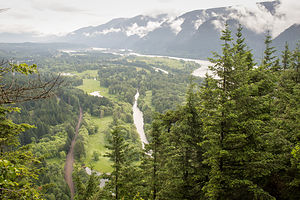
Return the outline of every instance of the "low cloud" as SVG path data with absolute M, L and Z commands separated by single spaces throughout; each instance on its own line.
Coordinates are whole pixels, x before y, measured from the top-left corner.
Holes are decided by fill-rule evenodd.
M 218 20 L 213 20 L 212 23 L 219 32 L 221 33 L 223 29 L 224 30 L 226 28 L 225 25 L 226 20 L 223 21 L 223 20 L 216 19 Z
M 197 16 L 198 19 L 195 21 L 194 22 L 194 27 L 196 30 L 209 18 L 209 14 L 205 12 L 207 11 L 203 10 L 201 15 Z
M 280 4 L 278 7 L 276 11 L 277 13 L 277 15 L 283 15 L 285 16 L 284 20 L 286 23 L 285 27 L 281 27 L 284 28 L 286 28 L 294 24 L 300 24 L 300 1 L 298 0 L 281 0 Z
M 111 29 L 106 29 L 100 32 L 96 32 L 99 34 L 101 34 L 105 35 L 109 33 L 114 33 L 119 32 L 122 30 L 119 28 L 109 28 Z
M 183 18 L 179 18 L 177 19 L 176 19 L 170 23 L 170 26 L 172 30 L 176 35 L 182 30 L 181 26 L 184 21 L 184 20 Z
M 146 26 L 140 26 L 136 23 L 135 23 L 128 27 L 124 28 L 113 28 L 105 29 L 101 31 L 97 31 L 92 33 L 82 33 L 87 37 L 93 37 L 97 35 L 105 35 L 111 33 L 115 33 L 123 31 L 127 36 L 137 35 L 138 36 L 141 38 L 145 36 L 150 32 L 160 27 L 164 20 L 160 21 L 149 21 Z
M 230 9 L 232 12 L 231 17 L 238 20 L 241 24 L 253 31 L 257 33 L 264 33 L 268 30 L 270 31 L 273 37 L 277 36 L 282 32 L 289 27 L 294 24 L 300 24 L 300 0 L 281 0 L 275 8 L 275 13 L 270 13 L 265 7 L 260 4 L 252 7 L 234 6 Z
M 126 32 L 127 36 L 136 35 L 137 35 L 141 38 L 148 34 L 149 32 L 153 31 L 158 28 L 160 27 L 160 25 L 164 22 L 149 21 L 146 26 L 138 26 L 135 22 L 131 27 L 127 28 Z
M 121 31 L 121 29 L 119 28 L 109 28 L 111 29 L 106 29 L 101 31 L 97 31 L 92 33 L 88 33 L 84 32 L 83 35 L 87 37 L 93 37 L 97 35 L 105 35 L 111 33 L 116 33 Z

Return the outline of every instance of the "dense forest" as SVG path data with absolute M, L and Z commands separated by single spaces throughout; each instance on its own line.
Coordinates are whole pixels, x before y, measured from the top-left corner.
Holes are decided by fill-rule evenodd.
M 202 79 L 190 76 L 191 72 L 199 66 L 192 62 L 172 61 L 134 57 L 120 57 L 115 55 L 91 53 L 85 56 L 76 55 L 72 56 L 62 52 L 55 55 L 44 53 L 34 58 L 26 54 L 20 58 L 29 64 L 2 63 L 0 71 L 0 119 L 0 199 L 70 199 L 71 195 L 68 187 L 64 180 L 63 165 L 75 132 L 75 128 L 80 106 L 84 112 L 84 117 L 75 146 L 74 154 L 76 161 L 73 174 L 75 190 L 75 199 L 81 200 L 112 199 L 164 199 L 168 200 L 195 199 L 300 199 L 300 47 L 300 43 L 291 51 L 287 45 L 280 58 L 275 55 L 270 34 L 266 34 L 264 55 L 260 64 L 256 63 L 252 53 L 245 43 L 240 26 L 234 35 L 227 27 L 222 33 L 222 54 L 214 53 L 210 59 L 212 75 Z M 141 95 L 138 105 L 144 114 L 145 128 L 149 142 L 143 150 L 133 123 L 131 109 L 137 89 Z M 104 143 L 102 151 L 91 148 L 95 136 L 99 136 L 101 131 Z M 90 87 L 100 88 L 104 97 L 99 98 L 88 94 Z M 77 75 L 62 78 L 56 74 L 63 71 Z M 37 63 L 41 68 L 41 72 L 37 75 L 36 65 L 32 63 Z M 91 167 L 91 174 L 86 173 L 85 166 Z M 108 165 L 107 170 L 98 166 L 104 163 Z M 24 85 L 25 90 L 19 90 L 18 85 Z M 168 74 L 157 69 L 168 70 Z M 36 78 L 38 83 L 30 81 Z M 40 76 L 46 77 L 41 82 Z

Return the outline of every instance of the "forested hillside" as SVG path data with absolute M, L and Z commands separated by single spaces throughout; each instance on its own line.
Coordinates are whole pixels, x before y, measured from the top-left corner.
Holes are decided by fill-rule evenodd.
M 74 199 L 82 200 L 111 199 L 154 199 L 178 200 L 187 199 L 300 199 L 300 44 L 293 50 L 286 46 L 280 57 L 275 56 L 275 52 L 270 35 L 266 34 L 264 56 L 261 63 L 256 63 L 253 54 L 245 42 L 241 25 L 233 35 L 227 25 L 220 39 L 222 44 L 220 54 L 214 52 L 210 58 L 212 75 L 201 78 L 191 76 L 192 72 L 201 66 L 193 62 L 188 62 L 166 58 L 152 58 L 132 56 L 123 56 L 93 51 L 63 51 L 51 50 L 33 54 L 30 50 L 15 49 L 15 59 L 21 63 L 25 62 L 29 64 L 2 63 L 0 70 L 0 119 L 0 155 L 0 199 L 70 199 L 74 194 Z M 64 168 L 67 155 L 74 136 L 80 108 L 83 113 L 83 118 L 74 147 L 74 156 L 75 160 L 73 178 L 75 192 L 73 195 L 64 179 L 65 173 Z M 137 90 L 140 94 L 138 105 L 144 115 L 145 130 L 149 143 L 143 148 L 133 120 L 132 108 Z M 2 50 L 0 56 L 10 56 L 11 51 Z M 20 85 L 28 88 L 20 90 Z
M 187 92 L 184 104 L 176 108 L 155 116 L 150 129 L 151 141 L 146 147 L 145 154 L 138 166 L 129 163 L 130 152 L 120 139 L 118 145 L 111 143 L 112 154 L 108 154 L 113 160 L 113 171 L 110 184 L 95 193 L 94 199 L 212 199 L 299 199 L 299 113 L 299 63 L 299 43 L 296 49 L 290 51 L 287 46 L 280 59 L 274 56 L 275 50 L 272 46 L 270 36 L 266 35 L 264 58 L 259 66 L 253 62 L 253 56 L 244 42 L 240 26 L 234 40 L 228 28 L 224 30 L 221 39 L 223 43 L 222 48 L 222 54 L 215 54 L 211 61 L 214 65 L 210 68 L 214 73 L 215 77 L 207 76 L 203 84 L 199 85 L 191 83 Z M 112 132 L 115 138 L 122 138 L 120 127 L 116 124 Z

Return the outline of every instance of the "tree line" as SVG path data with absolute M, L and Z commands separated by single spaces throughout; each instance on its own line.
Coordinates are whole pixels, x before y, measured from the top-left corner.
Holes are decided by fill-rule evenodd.
M 198 85 L 191 80 L 185 98 L 185 103 L 176 107 L 154 116 L 149 133 L 149 143 L 143 153 L 137 151 L 125 140 L 129 137 L 125 127 L 117 119 L 121 117 L 117 113 L 110 132 L 107 157 L 113 162 L 113 172 L 99 177 L 93 174 L 87 178 L 78 172 L 74 173 L 77 199 L 187 199 L 300 199 L 300 145 L 299 140 L 300 120 L 300 56 L 299 45 L 291 52 L 287 44 L 281 57 L 276 57 L 270 36 L 268 34 L 265 41 L 266 47 L 261 65 L 257 65 L 250 50 L 244 42 L 240 26 L 234 40 L 228 27 L 222 33 L 221 39 L 223 42 L 221 54 L 214 53 L 210 60 L 213 64 L 212 69 L 214 76 L 207 76 L 202 84 Z M 0 164 L 0 193 L 2 199 L 41 199 L 45 197 L 49 199 L 69 199 L 67 186 L 61 180 L 62 172 L 58 166 L 46 163 L 43 159 L 38 159 L 27 146 L 20 146 L 19 135 L 25 130 L 33 127 L 27 124 L 15 124 L 9 117 L 10 112 L 20 109 L 5 105 L 15 101 L 11 100 L 0 104 L 0 126 L 1 130 L 0 151 L 1 155 Z M 46 107 L 70 113 L 74 112 L 79 100 L 91 114 L 102 115 L 98 108 L 111 107 L 111 102 L 104 99 L 98 104 L 91 98 L 86 97 L 77 91 L 68 95 L 63 91 L 59 98 L 48 102 Z M 6 73 L 15 72 L 27 75 L 35 72 L 35 65 L 8 65 L 8 67 L 2 67 L 0 77 L 2 83 Z M 61 142 L 60 135 L 68 139 L 72 137 L 72 126 L 66 124 L 63 133 L 55 134 L 56 140 Z M 53 126 L 50 130 L 54 132 L 64 116 L 58 115 L 57 119 L 46 119 Z M 47 139 L 33 133 L 32 141 L 46 142 Z M 109 180 L 104 188 L 99 187 L 99 178 L 104 178 Z M 28 108 L 27 118 L 33 111 L 31 105 L 24 105 L 24 109 Z M 37 103 L 41 117 L 45 108 Z M 9 92 L 9 87 L 1 86 L 2 91 Z M 85 134 L 95 131 L 86 127 Z M 143 82 L 148 88 L 154 82 Z M 140 72 L 140 77 L 146 79 L 144 72 Z M 40 125 L 41 130 L 48 129 Z M 54 139 L 54 135 L 47 138 Z M 78 158 L 82 156 L 79 151 Z M 2 93 L 2 98 L 7 94 Z
M 150 135 L 151 137 L 139 164 L 132 162 L 130 158 L 132 153 L 124 143 L 120 126 L 116 123 L 111 132 L 113 139 L 110 144 L 111 153 L 108 155 L 114 163 L 112 175 L 106 177 L 111 181 L 103 188 L 94 190 L 93 195 L 89 194 L 89 199 L 179 199 L 210 199 L 214 200 L 229 199 L 300 199 L 300 150 L 300 114 L 300 43 L 294 50 L 290 51 L 287 44 L 281 57 L 274 56 L 275 50 L 272 46 L 270 34 L 266 35 L 264 56 L 260 65 L 255 64 L 251 51 L 245 43 L 242 34 L 242 26 L 238 29 L 234 40 L 227 25 L 221 36 L 222 43 L 222 54 L 214 53 L 210 61 L 214 64 L 210 67 L 215 76 L 207 76 L 202 85 L 197 85 L 191 82 L 186 95 L 185 104 L 161 114 L 155 116 L 151 125 Z

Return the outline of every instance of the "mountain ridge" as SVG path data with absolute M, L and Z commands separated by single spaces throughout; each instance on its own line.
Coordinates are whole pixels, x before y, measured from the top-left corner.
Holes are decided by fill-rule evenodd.
M 219 39 L 221 32 L 225 27 L 225 23 L 229 23 L 233 38 L 239 23 L 244 27 L 243 32 L 246 42 L 253 51 L 256 58 L 260 58 L 264 49 L 265 30 L 259 30 L 255 25 L 255 14 L 253 10 L 248 10 L 242 7 L 230 6 L 228 7 L 223 7 L 204 9 L 199 9 L 187 12 L 175 17 L 170 16 L 167 14 L 161 14 L 156 16 L 138 15 L 131 18 L 116 18 L 111 20 L 106 23 L 95 26 L 87 26 L 73 31 L 62 37 L 49 38 L 47 42 L 60 42 L 76 44 L 83 44 L 87 46 L 94 47 L 118 49 L 130 49 L 139 53 L 148 54 L 153 54 L 192 58 L 198 58 L 205 59 L 210 56 L 212 51 L 216 51 L 221 48 Z M 292 49 L 300 38 L 300 25 L 294 24 L 283 31 L 274 38 L 274 45 L 279 51 L 283 50 L 284 43 L 287 41 Z M 276 15 L 276 9 L 280 1 L 274 1 L 272 2 L 265 2 L 257 3 L 258 12 L 264 12 L 272 16 Z M 244 21 L 249 18 L 249 21 Z

